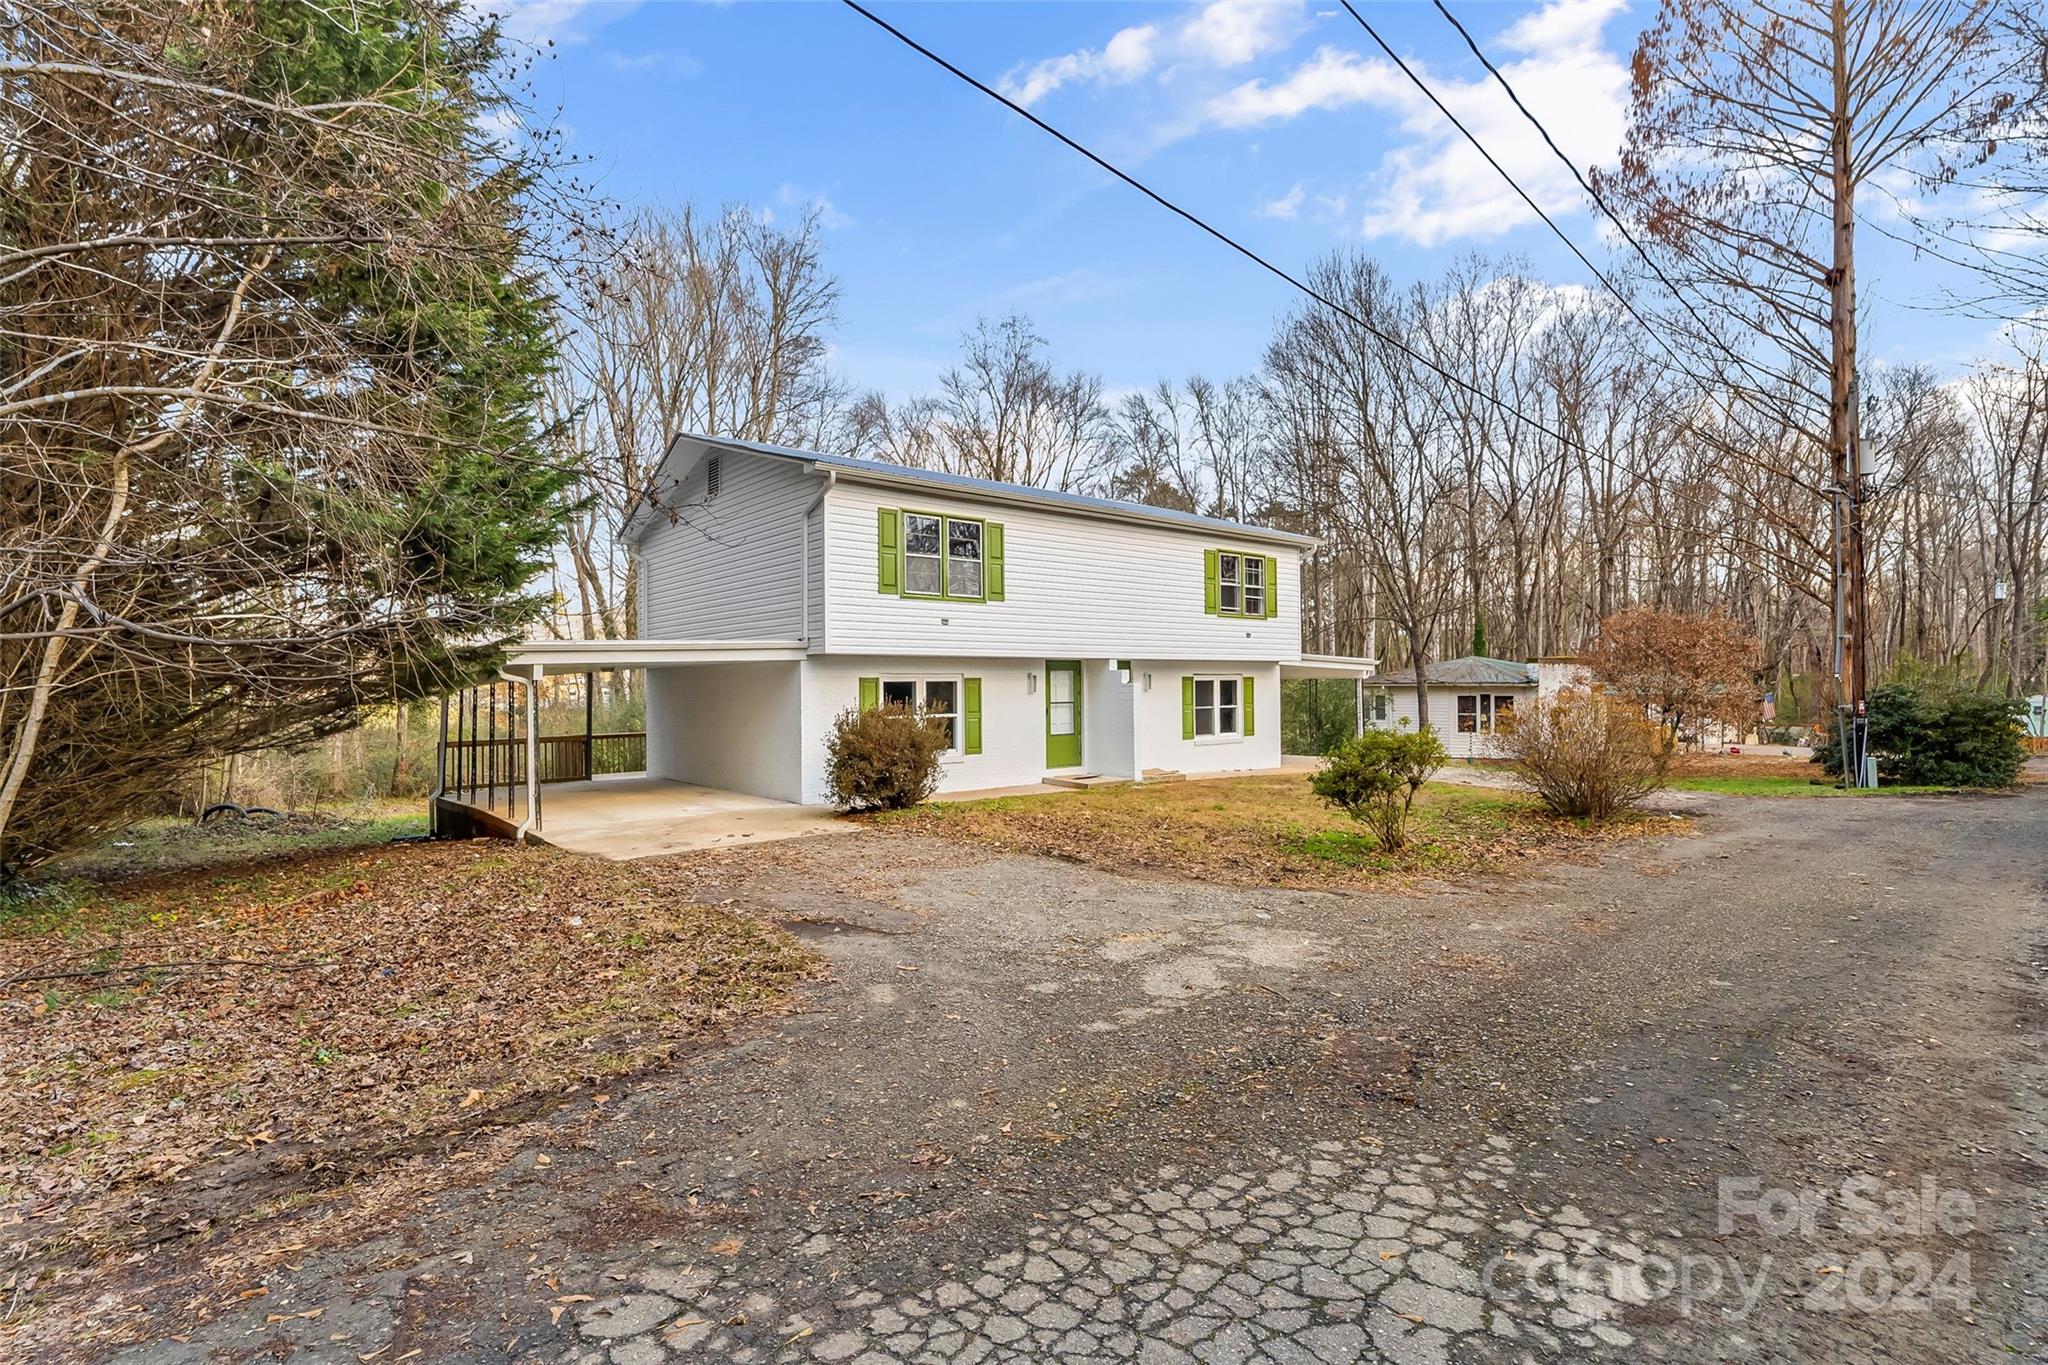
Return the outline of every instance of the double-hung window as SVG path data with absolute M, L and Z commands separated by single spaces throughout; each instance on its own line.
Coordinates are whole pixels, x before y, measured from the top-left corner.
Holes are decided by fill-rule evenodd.
M 942 720 L 947 727 L 949 753 L 956 754 L 961 751 L 961 733 L 960 684 L 956 677 L 938 678 L 883 678 L 880 683 L 880 703 L 885 707 L 906 709 L 932 719 Z
M 1275 614 L 1277 561 L 1271 557 L 1234 550 L 1212 548 L 1205 551 L 1205 611 L 1212 615 L 1243 618 L 1265 618 Z
M 954 518 L 933 514 L 905 511 L 903 515 L 903 591 L 905 595 L 977 600 L 984 598 L 984 523 L 979 520 Z
M 1514 710 L 1514 697 L 1510 695 L 1480 694 L 1459 694 L 1457 698 L 1457 729 L 1459 733 L 1493 734 L 1498 726 Z
M 1242 733 L 1240 695 L 1241 679 L 1233 676 L 1219 677 L 1198 677 L 1194 679 L 1194 734 L 1197 739 L 1239 737 Z
M 1390 707 L 1390 697 L 1386 691 L 1375 691 L 1368 694 L 1366 705 L 1367 719 L 1372 722 L 1384 724 L 1389 719 Z
M 1243 577 L 1242 614 L 1247 617 L 1265 617 L 1266 585 L 1264 580 L 1265 560 L 1259 556 L 1248 556 L 1243 559 L 1242 572 Z

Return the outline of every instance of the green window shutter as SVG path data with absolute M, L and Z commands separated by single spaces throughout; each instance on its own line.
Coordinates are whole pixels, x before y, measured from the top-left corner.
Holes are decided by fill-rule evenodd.
M 1195 679 L 1190 675 L 1183 675 L 1182 683 L 1183 740 L 1192 740 L 1195 735 Z
M 1001 523 L 990 521 L 984 523 L 984 598 L 989 601 L 1002 601 L 1005 593 L 1004 540 L 1003 527 Z
M 1265 607 L 1264 614 L 1268 619 L 1277 616 L 1277 560 L 1273 557 L 1266 557 L 1264 570 L 1265 586 Z
M 1205 613 L 1212 615 L 1218 614 L 1219 552 L 1209 548 L 1205 553 Z
M 963 752 L 970 755 L 982 753 L 982 680 L 977 677 L 963 678 L 962 695 Z
M 900 595 L 901 563 L 900 514 L 897 508 L 878 509 L 877 574 L 878 592 L 890 595 Z
M 1244 676 L 1241 681 L 1241 732 L 1243 737 L 1249 738 L 1255 735 L 1255 717 L 1254 678 L 1250 676 Z
M 859 681 L 859 709 L 863 712 L 876 709 L 879 705 L 879 677 L 861 677 Z

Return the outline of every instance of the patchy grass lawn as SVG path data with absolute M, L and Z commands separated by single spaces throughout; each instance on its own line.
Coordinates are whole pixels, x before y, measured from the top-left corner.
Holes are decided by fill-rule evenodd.
M 77 876 L 0 904 L 0 1220 L 30 1240 L 29 1266 L 69 1278 L 101 1256 L 163 1231 L 152 1225 L 227 1169 L 256 1165 L 273 1178 L 233 1196 L 221 1217 L 249 1212 L 237 1203 L 340 1185 L 398 1152 L 542 1106 L 574 1089 L 649 1067 L 739 1020 L 784 1006 L 822 961 L 778 928 L 739 913 L 692 903 L 687 869 L 664 863 L 611 863 L 550 850 L 480 842 L 353 847 L 278 855 L 275 835 L 253 836 L 257 858 L 224 862 L 210 835 L 163 832 L 153 847 L 172 871 L 93 882 Z M 326 837 L 359 842 L 383 831 L 376 825 Z M 121 857 L 141 859 L 151 844 L 140 838 Z
M 1668 783 L 1671 789 L 1745 796 L 1774 797 L 1845 797 L 1950 793 L 1960 789 L 1950 787 L 1897 785 L 1868 789 L 1842 788 L 1813 768 L 1813 777 L 1769 775 L 1741 776 L 1697 775 L 1682 773 L 1673 776 Z
M 992 848 L 1065 858 L 1113 870 L 1172 875 L 1229 884 L 1296 885 L 1354 884 L 1394 875 L 1499 869 L 1530 858 L 1586 849 L 1612 839 L 1675 827 L 1670 816 L 1644 816 L 1593 829 L 1545 815 L 1533 798 L 1513 792 L 1448 784 L 1427 784 L 1417 796 L 1408 847 L 1395 853 L 1379 848 L 1363 827 L 1314 796 L 1305 773 L 1280 774 L 1105 788 L 962 803 L 940 802 L 875 818 L 887 826 L 976 842 Z
M 277 817 L 239 818 L 223 814 L 203 826 L 186 817 L 145 820 L 91 847 L 60 860 L 56 875 L 99 881 L 257 860 L 261 858 L 376 846 L 401 837 L 422 836 L 428 831 L 423 799 L 393 799 L 329 809 L 289 812 Z

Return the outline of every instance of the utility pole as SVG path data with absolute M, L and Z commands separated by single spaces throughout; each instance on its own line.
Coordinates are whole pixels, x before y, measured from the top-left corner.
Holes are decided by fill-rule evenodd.
M 1850 59 L 1846 0 L 1833 0 L 1831 11 L 1833 58 L 1833 111 L 1831 145 L 1832 261 L 1829 273 L 1831 352 L 1829 429 L 1831 462 L 1838 511 L 1835 520 L 1837 585 L 1835 590 L 1838 667 L 1838 721 L 1846 786 L 1865 786 L 1863 733 L 1868 682 L 1867 609 L 1862 501 L 1865 461 L 1860 430 L 1854 255 L 1854 209 L 1855 175 L 1850 112 Z

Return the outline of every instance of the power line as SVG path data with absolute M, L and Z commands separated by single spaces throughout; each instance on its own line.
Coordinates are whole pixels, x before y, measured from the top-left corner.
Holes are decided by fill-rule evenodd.
M 1475 135 L 1415 73 L 1353 5 L 1350 0 L 1339 0 L 1343 7 L 1402 73 L 1464 137 L 1527 206 L 1615 298 L 1633 319 L 1677 361 L 1678 357 L 1668 341 L 1638 313 L 1636 308 L 1500 163 Z
M 1468 30 L 1448 9 L 1442 0 L 1431 0 L 1436 9 L 1458 33 L 1474 56 L 1501 87 L 1515 107 L 1534 128 L 1553 154 L 1567 169 L 1598 210 L 1609 220 L 1695 323 L 1703 337 L 1714 340 L 1714 333 L 1678 284 L 1673 281 L 1644 246 L 1624 220 L 1610 208 L 1594 186 L 1558 145 L 1546 127 L 1525 104 L 1503 73 L 1486 55 Z M 1738 364 L 1754 372 L 1751 362 L 1729 351 Z
M 1168 199 L 1095 152 L 870 11 L 856 0 L 841 0 L 844 5 L 915 52 L 1018 115 L 1146 197 L 1336 313 L 1385 344 L 1449 382 L 1500 409 L 1563 446 L 1593 459 L 1608 459 L 1449 370 L 1373 324 L 1186 209 Z

